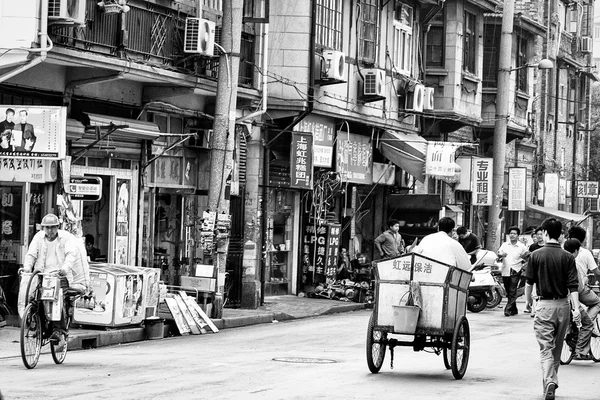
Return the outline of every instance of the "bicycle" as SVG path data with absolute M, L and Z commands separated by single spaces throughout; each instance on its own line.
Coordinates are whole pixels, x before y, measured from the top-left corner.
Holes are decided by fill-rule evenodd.
M 560 361 L 561 365 L 567 365 L 573 360 L 577 343 L 577 332 L 570 328 L 566 335 L 564 342 Z M 600 362 L 600 313 L 592 320 L 593 326 L 592 334 L 590 340 L 590 358 L 595 362 Z M 597 293 L 600 291 L 600 285 L 590 285 L 593 291 Z
M 83 293 L 76 289 L 69 288 L 65 289 L 64 294 L 69 300 L 69 311 L 64 317 L 66 321 L 67 332 L 59 341 L 50 339 L 53 333 L 54 322 L 60 321 L 62 312 L 63 291 L 60 287 L 60 280 L 56 272 L 50 273 L 42 273 L 36 270 L 31 276 L 27 286 L 27 303 L 22 317 L 20 333 L 20 346 L 22 361 L 27 369 L 34 369 L 38 363 L 42 347 L 50 344 L 52 358 L 56 364 L 62 364 L 65 360 L 68 348 L 68 330 L 72 317 L 72 305 Z

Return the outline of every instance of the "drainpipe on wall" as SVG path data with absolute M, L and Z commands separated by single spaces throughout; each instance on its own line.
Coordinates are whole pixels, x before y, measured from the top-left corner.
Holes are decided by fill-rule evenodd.
M 48 52 L 52 49 L 53 45 L 52 41 L 49 38 L 47 33 L 48 21 L 47 15 L 48 5 L 48 0 L 41 0 L 40 21 L 40 31 L 39 35 L 40 41 L 40 48 L 31 48 L 27 50 L 31 53 L 40 53 L 40 56 L 31 60 L 27 63 L 0 76 L 0 83 L 1 83 L 45 61 Z
M 309 80 L 307 108 L 301 113 L 286 127 L 282 130 L 271 140 L 265 144 L 263 158 L 263 186 L 261 226 L 261 242 L 265 242 L 266 234 L 268 204 L 267 200 L 268 194 L 269 168 L 269 149 L 276 139 L 284 133 L 291 130 L 307 116 L 312 113 L 314 106 L 314 89 L 315 81 L 314 77 L 316 45 L 315 41 L 316 25 L 316 6 L 317 0 L 312 0 L 311 5 L 311 27 L 308 59 L 309 63 Z M 261 292 L 260 305 L 264 304 L 266 260 L 266 253 L 261 252 L 261 272 L 260 276 L 261 288 Z

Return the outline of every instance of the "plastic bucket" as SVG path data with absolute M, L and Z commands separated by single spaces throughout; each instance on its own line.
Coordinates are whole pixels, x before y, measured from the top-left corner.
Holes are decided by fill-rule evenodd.
M 164 338 L 164 319 L 156 318 L 158 319 L 145 319 L 145 328 L 147 339 L 150 340 L 160 339 Z
M 407 334 L 414 334 L 416 330 L 420 309 L 419 307 L 413 306 L 409 306 L 393 305 L 394 329 L 394 333 Z

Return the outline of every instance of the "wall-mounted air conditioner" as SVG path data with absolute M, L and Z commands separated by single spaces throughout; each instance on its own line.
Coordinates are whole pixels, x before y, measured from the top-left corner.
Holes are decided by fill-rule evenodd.
M 48 0 L 48 23 L 53 24 L 84 25 L 85 23 L 86 7 L 86 0 Z
M 192 136 L 183 144 L 187 147 L 197 149 L 210 149 L 210 143 L 213 132 L 213 129 L 189 129 L 188 133 L 195 134 Z
M 344 77 L 346 74 L 346 67 L 345 56 L 343 52 L 331 50 L 323 50 L 323 56 L 321 72 L 321 78 L 326 79 L 340 81 L 345 81 Z
M 423 109 L 426 110 L 434 110 L 434 92 L 435 92 L 434 88 L 429 87 L 425 87 L 424 92 L 424 96 Z
M 184 37 L 184 53 L 193 53 L 208 56 L 214 56 L 215 38 L 215 30 L 216 26 L 215 22 L 199 18 L 186 18 Z
M 423 112 L 424 101 L 425 87 L 421 84 L 417 84 L 413 91 L 407 92 L 406 101 L 406 105 L 405 109 L 418 112 Z
M 593 42 L 591 37 L 581 37 L 581 52 L 586 53 L 591 53 L 592 51 L 593 46 Z
M 380 69 L 369 69 L 363 71 L 364 80 L 363 85 L 363 94 L 366 96 L 370 96 L 385 97 L 385 71 Z

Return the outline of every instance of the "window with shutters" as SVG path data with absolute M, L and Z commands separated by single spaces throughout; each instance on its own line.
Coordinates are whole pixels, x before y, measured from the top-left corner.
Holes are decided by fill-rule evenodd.
M 317 0 L 316 11 L 316 44 L 326 48 L 341 51 L 342 49 L 342 0 Z
M 410 74 L 412 68 L 413 48 L 413 8 L 400 2 L 396 2 L 395 7 L 393 25 L 393 47 L 394 45 L 393 57 L 394 67 L 400 72 Z M 443 63 L 443 54 L 442 61 Z
M 476 15 L 465 11 L 464 20 L 463 51 L 463 70 L 472 74 L 476 74 L 476 45 L 477 41 L 476 26 Z

